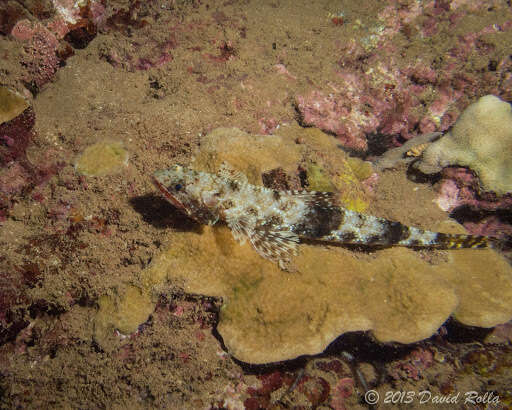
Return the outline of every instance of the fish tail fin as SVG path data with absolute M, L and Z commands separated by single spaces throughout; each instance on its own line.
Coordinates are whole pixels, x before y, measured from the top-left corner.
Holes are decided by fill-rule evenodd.
M 497 246 L 499 241 L 497 239 L 484 236 L 460 234 L 435 233 L 431 246 L 432 248 L 449 249 L 465 249 L 494 248 Z

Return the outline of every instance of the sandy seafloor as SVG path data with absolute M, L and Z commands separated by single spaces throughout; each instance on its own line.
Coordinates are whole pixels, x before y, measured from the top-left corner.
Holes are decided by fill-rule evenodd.
M 146 2 L 110 1 L 105 12 L 111 16 L 125 9 L 125 17 L 105 23 L 85 48 L 75 48 L 53 77 L 29 95 L 35 116 L 34 135 L 27 149 L 27 158 L 42 169 L 59 164 L 53 176 L 14 195 L 2 222 L 0 259 L 3 315 L 0 344 L 0 408 L 370 408 L 363 401 L 365 390 L 358 373 L 384 398 L 387 392 L 413 392 L 416 398 L 408 405 L 402 396 L 394 396 L 399 403 L 378 404 L 377 408 L 506 408 L 512 404 L 512 348 L 506 341 L 493 345 L 483 341 L 491 330 L 465 327 L 451 321 L 430 339 L 409 346 L 375 343 L 370 335 L 352 334 L 338 340 L 322 355 L 272 365 L 252 366 L 236 361 L 227 354 L 215 330 L 220 300 L 185 294 L 170 282 L 149 321 L 134 335 L 119 335 L 110 350 L 101 348 L 93 339 L 93 322 L 98 298 L 134 278 L 171 238 L 176 226 L 162 222 L 173 209 L 157 197 L 150 178 L 154 171 L 176 162 L 186 163 L 210 129 L 235 126 L 250 133 L 272 133 L 277 125 L 301 121 L 295 97 L 336 82 L 336 70 L 344 56 L 343 45 L 365 31 L 353 27 L 377 25 L 377 16 L 388 1 L 198 1 L 193 3 L 158 0 Z M 447 215 L 434 204 L 435 195 L 431 180 L 415 183 L 407 179 L 405 166 L 381 174 L 369 212 L 410 224 L 428 226 Z M 121 141 L 129 153 L 128 165 L 116 174 L 99 177 L 85 177 L 76 174 L 73 161 L 87 146 L 102 140 Z M 446 21 L 434 38 L 417 35 L 413 28 L 396 33 L 393 41 L 402 48 L 403 67 L 420 58 L 430 63 L 442 58 L 453 36 Z M 0 84 L 21 90 L 27 78 L 23 43 L 9 35 L 0 35 Z M 455 36 L 492 24 L 494 19 L 512 19 L 508 2 L 482 2 L 482 8 L 469 11 L 461 1 L 462 16 Z M 424 389 L 441 398 L 472 391 L 487 395 L 481 404 L 421 405 L 416 396 Z M 498 59 L 512 39 L 510 30 L 493 39 Z M 477 54 L 469 59 L 464 69 L 473 74 L 487 66 Z M 477 87 L 466 96 L 468 103 L 491 90 Z M 396 9 L 411 7 L 415 2 L 388 2 Z M 331 16 L 343 12 L 344 24 L 333 24 Z M 19 2 L 35 10 L 42 2 Z M 353 356 L 352 362 L 341 354 L 345 350 Z M 163 51 L 173 58 L 161 60 Z

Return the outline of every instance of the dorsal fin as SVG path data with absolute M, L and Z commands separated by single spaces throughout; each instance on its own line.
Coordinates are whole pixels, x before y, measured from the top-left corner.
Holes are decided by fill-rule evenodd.
M 228 162 L 224 161 L 220 166 L 217 175 L 223 178 L 226 178 L 243 184 L 248 183 L 248 180 L 245 174 L 244 174 L 240 171 L 236 169 L 231 165 Z
M 333 192 L 306 191 L 289 190 L 287 191 L 282 191 L 282 193 L 288 195 L 300 198 L 301 199 L 310 205 L 311 205 L 329 208 L 334 207 L 339 207 L 337 196 L 337 193 Z

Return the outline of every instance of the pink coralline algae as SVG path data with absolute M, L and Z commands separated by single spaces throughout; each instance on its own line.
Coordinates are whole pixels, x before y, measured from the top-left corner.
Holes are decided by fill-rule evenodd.
M 12 199 L 14 195 L 19 195 L 32 179 L 32 174 L 26 156 L 26 149 L 33 136 L 32 128 L 34 124 L 35 117 L 32 109 L 28 108 L 24 112 L 13 119 L 0 125 L 0 168 L 2 171 L 0 174 L 0 221 L 6 218 L 7 212 L 12 206 Z
M 104 49 L 101 53 L 101 57 L 111 64 L 114 67 L 122 67 L 132 72 L 137 70 L 144 71 L 154 68 L 161 67 L 174 60 L 171 51 L 177 47 L 177 41 L 173 32 L 168 38 L 163 41 L 159 41 L 149 38 L 142 42 L 132 42 L 132 51 L 144 54 L 143 56 L 134 58 L 133 55 L 125 50 Z
M 24 158 L 26 149 L 33 136 L 32 128 L 33 128 L 35 121 L 35 116 L 32 109 L 28 108 L 21 114 L 9 121 L 0 125 L 0 166 L 3 166 L 19 158 Z
M 346 377 L 339 380 L 334 388 L 330 404 L 336 410 L 346 410 L 346 399 L 350 397 L 354 392 L 354 386 L 355 386 L 353 378 Z
M 387 62 L 377 61 L 373 58 L 375 66 L 371 74 L 348 68 L 343 68 L 337 72 L 340 83 L 330 84 L 331 92 L 327 94 L 321 91 L 315 90 L 304 96 L 296 96 L 296 106 L 301 115 L 303 123 L 307 125 L 313 125 L 336 135 L 347 148 L 363 151 L 367 149 L 366 135 L 376 133 L 393 136 L 400 136 L 407 139 L 412 136 L 412 131 L 419 125 L 421 118 L 417 110 L 421 104 L 418 95 L 427 90 L 426 86 L 417 83 L 413 84 L 411 79 L 427 82 L 435 79 L 435 74 L 430 71 L 416 67 L 409 67 L 399 70 L 396 63 L 392 59 Z M 426 129 L 434 128 L 429 124 Z
M 461 209 L 464 211 L 464 215 L 460 215 L 464 226 L 472 235 L 483 235 L 501 238 L 512 237 L 512 225 L 509 220 L 505 215 L 512 207 L 512 192 L 502 196 L 497 196 L 491 192 L 480 192 L 477 178 L 471 171 L 465 168 L 455 168 L 451 167 L 443 170 L 442 178 L 436 187 L 438 193 L 438 197 L 436 201 L 440 208 L 457 216 Z M 474 215 L 470 219 L 468 215 Z
M 32 108 L 27 108 L 24 112 L 13 119 L 0 125 L 0 220 L 5 219 L 14 202 L 15 196 L 29 192 L 34 188 L 44 184 L 63 167 L 63 163 L 55 163 L 53 150 L 48 150 L 41 156 L 40 161 L 37 165 L 31 163 L 27 157 L 26 151 L 34 136 L 33 128 L 35 121 L 35 115 Z M 37 195 L 33 199 L 37 200 Z
M 4 195 L 4 201 L 8 197 L 16 194 L 20 194 L 30 180 L 31 176 L 29 172 L 18 162 L 13 162 L 6 166 L 0 176 L 0 194 Z M 0 198 L 0 207 L 2 207 L 2 201 Z
M 323 130 L 334 134 L 339 137 L 343 144 L 348 147 L 363 150 L 367 150 L 367 144 L 365 136 L 365 132 L 370 132 L 375 129 L 378 122 L 374 115 L 368 111 L 364 112 L 357 111 L 349 106 L 350 101 L 333 95 L 326 95 L 323 93 L 315 90 L 306 96 L 297 96 L 296 103 L 298 109 L 301 114 L 303 123 L 307 125 L 313 125 Z
M 433 355 L 430 350 L 419 347 L 411 352 L 405 359 L 400 361 L 393 365 L 393 367 L 390 371 L 390 374 L 395 380 L 408 378 L 417 381 L 423 378 L 425 370 L 434 365 Z
M 463 20 L 467 11 L 456 10 L 447 2 L 428 1 L 402 6 L 400 2 L 393 2 L 380 13 L 379 18 L 382 24 L 373 28 L 369 27 L 369 34 L 338 45 L 340 57 L 333 81 L 295 97 L 295 104 L 304 125 L 315 126 L 338 137 L 345 147 L 359 151 L 368 150 L 367 135 L 383 136 L 390 146 L 398 145 L 418 134 L 448 130 L 473 95 L 492 93 L 507 99 L 512 85 L 511 59 L 508 55 L 501 57 L 495 52 L 497 45 L 487 40 L 489 35 L 499 35 L 512 29 L 512 21 L 489 25 L 461 35 L 454 40 L 454 46 L 446 49 L 446 54 L 435 64 L 429 46 L 423 41 L 418 44 L 425 46 L 425 57 L 420 55 L 404 63 L 403 52 L 393 40 L 398 33 L 410 37 L 435 37 L 438 42 L 438 35 L 446 35 L 447 27 L 453 27 Z M 485 70 L 463 66 L 476 54 L 489 58 L 489 66 Z
M 478 235 L 489 236 L 501 239 L 512 238 L 512 226 L 506 218 L 502 218 L 498 215 L 488 215 L 475 222 L 468 221 L 463 223 L 463 225 L 467 231 L 474 235 Z
M 41 22 L 33 22 L 27 18 L 16 21 L 9 34 L 15 39 L 24 43 L 25 57 L 21 62 L 25 69 L 24 81 L 29 84 L 36 90 L 52 80 L 62 61 L 73 54 L 70 44 L 75 48 L 84 48 L 96 35 L 97 28 L 105 25 L 106 15 L 104 6 L 100 3 L 93 0 L 85 2 L 80 7 L 74 0 L 54 0 L 54 14 Z
M 273 117 L 267 118 L 268 117 L 263 117 L 258 119 L 258 123 L 260 127 L 259 132 L 262 134 L 268 135 L 273 134 L 273 132 L 277 129 L 279 124 L 277 120 Z
M 128 10 L 123 9 L 115 10 L 101 25 L 105 32 L 116 31 L 130 39 L 126 45 L 113 48 L 104 47 L 100 52 L 100 56 L 116 68 L 123 68 L 132 72 L 138 70 L 144 71 L 164 66 L 173 60 L 172 50 L 178 47 L 178 36 L 185 27 L 176 20 L 165 22 L 170 25 L 164 30 L 163 35 L 155 36 L 153 27 L 145 17 L 146 13 L 141 13 L 140 8 L 145 6 L 143 2 L 131 2 Z
M 258 377 L 261 382 L 261 388 L 250 387 L 246 390 L 249 396 L 244 402 L 244 407 L 247 409 L 254 410 L 262 408 L 269 408 L 271 403 L 271 393 L 279 389 L 284 385 L 289 386 L 292 384 L 293 380 L 288 374 L 277 371 L 273 371 L 275 372 L 259 375 Z
M 438 197 L 438 203 L 443 210 L 450 212 L 459 207 L 465 206 L 475 210 L 495 211 L 501 209 L 509 209 L 512 205 L 512 193 L 508 193 L 502 196 L 498 196 L 491 192 L 480 192 L 478 178 L 468 168 L 462 168 L 450 167 L 444 169 L 442 173 L 442 178 L 437 189 L 440 194 Z
M 21 20 L 13 28 L 11 35 L 17 39 L 25 42 L 24 48 L 25 48 L 26 57 L 22 63 L 26 68 L 26 72 L 24 80 L 36 87 L 39 88 L 52 80 L 59 66 L 60 60 L 57 56 L 57 51 L 59 46 L 59 42 L 54 34 L 42 25 L 38 23 L 33 24 L 27 20 Z
M 491 333 L 487 336 L 485 340 L 487 343 L 508 344 L 512 344 L 512 320 L 504 324 L 496 326 Z

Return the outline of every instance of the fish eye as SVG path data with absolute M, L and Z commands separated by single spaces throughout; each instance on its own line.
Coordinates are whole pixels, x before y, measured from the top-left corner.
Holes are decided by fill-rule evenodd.
M 175 186 L 175 190 L 178 191 L 182 189 L 184 187 L 180 184 L 176 184 Z

